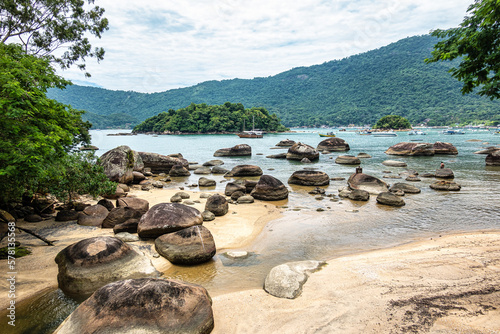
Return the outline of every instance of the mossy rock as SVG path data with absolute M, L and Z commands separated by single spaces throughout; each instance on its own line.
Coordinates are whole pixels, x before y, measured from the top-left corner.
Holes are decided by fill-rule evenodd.
M 21 247 L 15 247 L 15 252 L 14 257 L 17 258 L 18 258 L 31 254 L 31 252 L 28 248 L 20 246 Z M 4 248 L 0 248 L 0 259 L 8 259 L 9 252 L 9 248 L 7 247 L 2 247 Z

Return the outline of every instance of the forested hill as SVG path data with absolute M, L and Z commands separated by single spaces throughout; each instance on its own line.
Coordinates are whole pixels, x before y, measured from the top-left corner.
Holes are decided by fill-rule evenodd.
M 47 95 L 63 103 L 71 104 L 74 108 L 88 110 L 86 117 L 97 127 L 122 127 L 127 124 L 134 125 L 161 112 L 186 107 L 192 103 L 221 104 L 227 101 L 241 103 L 247 107 L 264 107 L 271 113 L 277 113 L 285 126 L 322 125 L 374 124 L 380 117 L 389 114 L 396 114 L 406 117 L 415 125 L 429 119 L 428 125 L 441 125 L 474 121 L 494 120 L 500 123 L 499 102 L 472 94 L 463 96 L 460 92 L 461 84 L 448 73 L 451 63 L 424 64 L 424 59 L 429 57 L 436 38 L 426 35 L 407 38 L 378 49 L 343 59 L 308 67 L 299 67 L 267 78 L 239 79 L 206 82 L 190 87 L 149 94 L 126 91 L 114 91 L 91 87 L 71 86 L 63 91 L 52 89 Z

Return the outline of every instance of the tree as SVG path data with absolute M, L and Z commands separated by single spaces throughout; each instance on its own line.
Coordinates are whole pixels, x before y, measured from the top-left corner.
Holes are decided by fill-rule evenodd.
M 102 17 L 105 10 L 97 6 L 86 10 L 85 0 L 1 0 L 0 5 L 0 42 L 4 44 L 16 42 L 22 45 L 26 53 L 42 57 L 46 56 L 66 70 L 75 63 L 80 70 L 85 70 L 84 58 L 95 57 L 98 61 L 103 59 L 104 53 L 104 48 L 93 48 L 85 34 L 89 33 L 99 38 L 104 31 L 108 29 L 108 20 Z M 57 57 L 53 52 L 63 47 L 68 49 Z M 87 0 L 88 5 L 94 4 L 95 0 Z M 85 76 L 91 76 L 88 72 Z
M 397 115 L 387 115 L 378 120 L 374 127 L 372 128 L 379 129 L 410 129 L 411 125 L 409 121 L 405 118 Z
M 461 59 L 459 65 L 450 69 L 451 75 L 463 83 L 462 94 L 471 93 L 476 87 L 480 87 L 477 94 L 489 97 L 493 100 L 500 98 L 500 7 L 497 0 L 476 0 L 466 11 L 470 14 L 464 20 L 459 27 L 446 30 L 434 30 L 431 35 L 444 39 L 435 44 L 431 58 L 425 60 L 429 63 L 447 60 Z

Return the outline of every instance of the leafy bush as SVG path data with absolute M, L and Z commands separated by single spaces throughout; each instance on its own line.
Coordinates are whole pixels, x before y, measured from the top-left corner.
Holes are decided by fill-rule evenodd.
M 379 129 L 410 129 L 411 125 L 409 121 L 405 118 L 397 115 L 387 115 L 378 120 L 374 127 L 372 128 Z

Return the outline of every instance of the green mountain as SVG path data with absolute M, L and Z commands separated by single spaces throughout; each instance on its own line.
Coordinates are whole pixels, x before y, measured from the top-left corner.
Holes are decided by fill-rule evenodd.
M 267 78 L 239 79 L 204 82 L 190 87 L 149 94 L 129 91 L 114 91 L 93 87 L 71 86 L 62 91 L 55 89 L 49 91 L 48 96 L 66 104 L 71 104 L 74 108 L 87 110 L 86 118 L 98 128 L 132 126 L 169 109 L 185 108 L 192 103 L 221 104 L 227 101 L 241 103 L 246 107 L 264 107 L 271 113 L 276 113 L 285 126 L 324 125 L 373 124 L 384 115 L 395 114 L 408 118 L 412 124 L 425 122 L 429 125 L 440 125 L 489 120 L 500 122 L 500 102 L 472 94 L 463 96 L 460 92 L 461 84 L 447 72 L 454 63 L 443 63 L 425 64 L 424 59 L 429 57 L 437 38 L 427 35 L 407 38 L 378 49 L 346 58 L 308 67 L 299 67 Z

